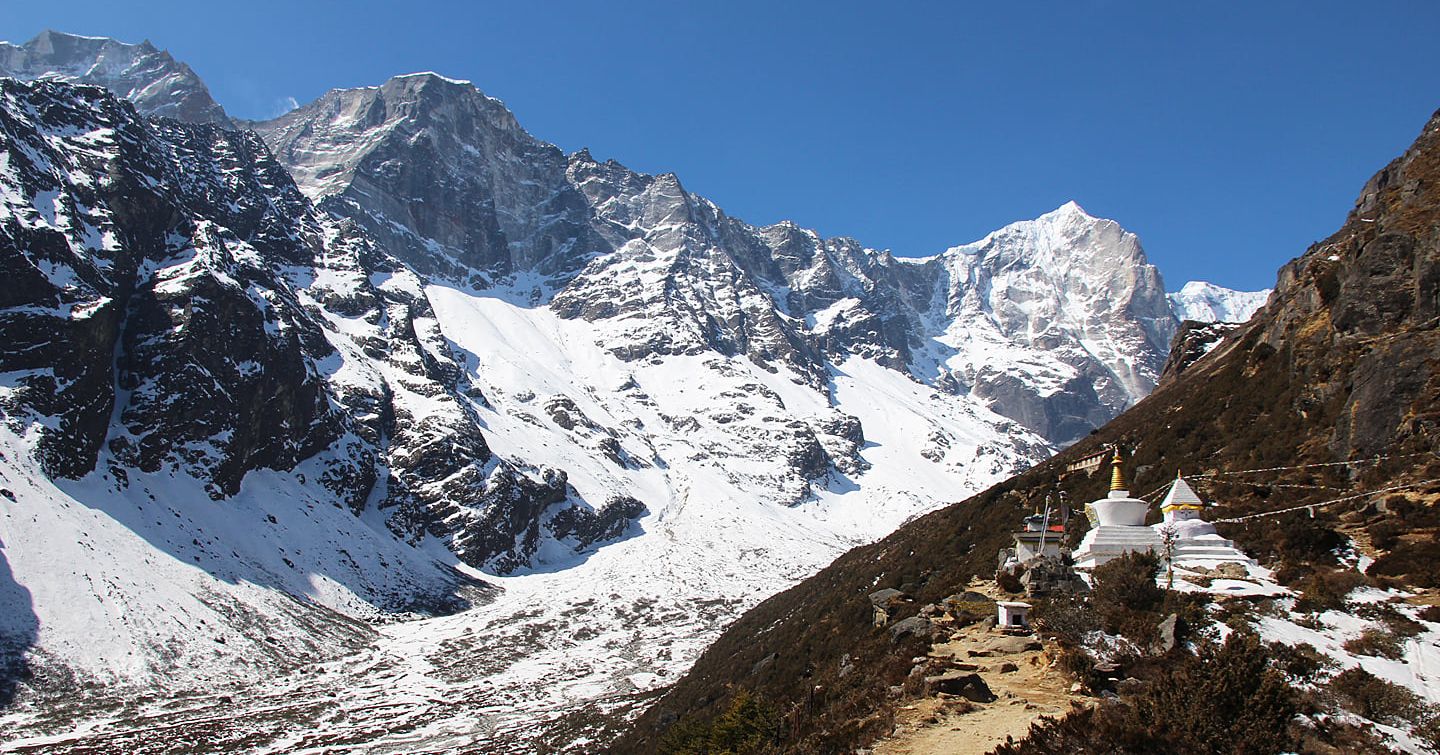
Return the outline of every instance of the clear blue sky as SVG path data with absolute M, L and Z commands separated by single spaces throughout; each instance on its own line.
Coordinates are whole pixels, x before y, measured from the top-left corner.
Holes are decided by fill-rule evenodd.
M 193 66 L 232 115 L 274 116 L 289 97 L 304 102 L 333 87 L 376 84 L 396 73 L 431 70 L 467 80 L 506 102 L 530 132 L 569 151 L 583 147 L 646 172 L 675 171 L 685 185 L 753 224 L 786 219 L 903 255 L 928 255 L 1074 199 L 1093 214 L 1113 218 L 1137 233 L 1172 289 L 1195 277 L 1242 289 L 1270 286 L 1277 267 L 1338 227 L 1365 180 L 1409 144 L 1440 101 L 1440 1 L 1281 0 L 1197 3 L 1109 0 L 970 2 L 516 2 L 118 2 L 6 3 L 0 36 L 20 43 L 46 27 L 131 41 L 147 38 Z

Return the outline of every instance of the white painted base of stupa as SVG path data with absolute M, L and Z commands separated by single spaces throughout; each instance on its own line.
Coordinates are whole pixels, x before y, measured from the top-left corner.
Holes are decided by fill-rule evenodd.
M 1072 557 L 1077 568 L 1090 569 L 1129 552 L 1160 551 L 1162 547 L 1160 535 L 1152 528 L 1147 526 L 1119 525 L 1100 525 L 1089 530 L 1077 549 L 1073 552 Z
M 1072 555 L 1076 568 L 1090 569 L 1128 552 L 1150 551 L 1163 556 L 1164 545 L 1161 525 L 1147 526 L 1113 526 L 1101 525 L 1090 530 Z M 1254 560 L 1235 547 L 1234 543 L 1215 534 L 1202 534 L 1196 537 L 1182 537 L 1176 542 L 1173 561 L 1177 566 L 1192 564 L 1213 568 L 1220 563 L 1238 563 L 1249 567 L 1257 564 Z
M 1158 535 L 1163 527 L 1171 527 L 1178 537 L 1174 561 L 1177 565 L 1193 562 L 1206 562 L 1239 563 L 1248 567 L 1256 565 L 1255 561 L 1236 547 L 1233 541 L 1223 538 L 1217 533 L 1213 524 L 1197 519 L 1186 519 L 1153 526 Z

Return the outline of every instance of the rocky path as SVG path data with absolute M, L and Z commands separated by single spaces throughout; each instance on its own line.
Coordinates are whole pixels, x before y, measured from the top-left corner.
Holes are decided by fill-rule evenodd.
M 1046 648 L 1035 635 L 1010 636 L 996 631 L 988 621 L 960 629 L 946 642 L 934 644 L 928 658 L 927 696 L 900 709 L 894 734 L 875 745 L 875 755 L 959 755 L 987 753 L 1010 737 L 1021 738 L 1038 717 L 1068 712 L 1072 702 L 1087 699 L 1070 692 L 1070 681 L 1054 667 Z M 972 698 L 987 698 L 961 686 L 971 674 L 978 675 L 995 699 L 986 702 Z

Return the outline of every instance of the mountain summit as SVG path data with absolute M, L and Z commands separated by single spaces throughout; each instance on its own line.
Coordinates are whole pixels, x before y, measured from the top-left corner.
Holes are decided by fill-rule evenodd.
M 102 86 L 133 102 L 142 113 L 184 121 L 227 126 L 231 123 L 224 110 L 212 97 L 203 81 L 185 64 L 177 61 L 167 52 L 156 48 L 148 41 L 137 44 L 122 43 L 110 38 L 81 36 L 46 30 L 25 44 L 0 43 L 0 76 L 26 80 L 45 79 Z
M 675 175 L 640 175 L 613 161 L 598 163 L 585 150 L 570 156 L 526 133 L 505 106 L 469 85 L 432 74 L 412 74 L 370 88 L 337 90 L 274 121 L 253 124 L 309 196 L 330 212 L 352 219 L 420 272 L 554 308 L 562 317 L 618 324 L 610 350 L 632 361 L 651 355 L 710 351 L 787 364 L 818 386 L 826 381 L 826 361 L 863 355 L 955 395 L 971 396 L 1059 444 L 1075 439 L 1148 393 L 1154 385 L 1176 326 L 1158 272 L 1147 263 L 1136 239 L 1112 221 L 1095 219 L 1071 202 L 1033 221 L 1016 223 L 982 240 L 924 260 L 898 259 L 843 238 L 829 239 L 790 223 L 753 227 L 687 190 Z

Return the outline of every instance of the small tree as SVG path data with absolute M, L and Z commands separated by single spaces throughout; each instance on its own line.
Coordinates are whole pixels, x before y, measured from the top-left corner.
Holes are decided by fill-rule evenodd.
M 746 689 L 739 689 L 724 712 L 708 722 L 687 721 L 676 725 L 661 739 L 660 752 L 672 755 L 739 755 L 774 752 L 780 733 L 781 717 L 778 710 Z
M 1161 556 L 1166 569 L 1166 590 L 1173 590 L 1174 584 L 1174 560 L 1178 550 L 1179 535 L 1178 530 L 1173 524 L 1165 524 L 1158 530 L 1161 537 Z

